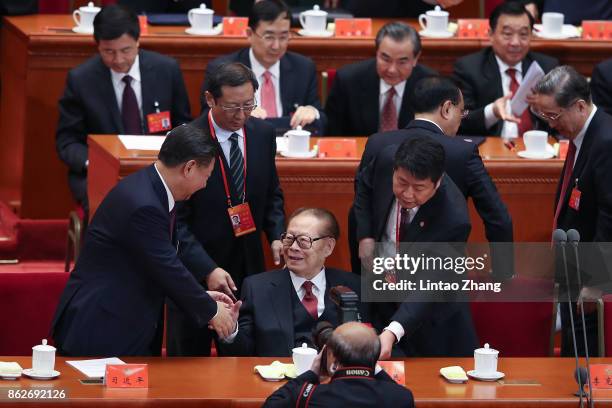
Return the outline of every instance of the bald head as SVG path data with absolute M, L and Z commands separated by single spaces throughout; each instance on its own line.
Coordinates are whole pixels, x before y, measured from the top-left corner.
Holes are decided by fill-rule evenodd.
M 380 342 L 378 337 L 373 329 L 361 323 L 355 322 L 350 322 L 341 325 L 335 329 L 330 339 L 327 344 L 329 350 L 340 366 L 351 367 L 357 366 L 362 367 L 374 368 L 380 353 Z

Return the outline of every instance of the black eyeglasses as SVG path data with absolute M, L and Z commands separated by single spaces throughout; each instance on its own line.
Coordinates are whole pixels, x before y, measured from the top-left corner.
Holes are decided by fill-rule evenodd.
M 284 246 L 288 247 L 292 246 L 295 241 L 297 241 L 298 245 L 301 249 L 311 249 L 314 242 L 322 239 L 332 237 L 327 235 L 315 238 L 310 237 L 306 235 L 293 235 L 285 232 L 281 234 L 281 242 Z

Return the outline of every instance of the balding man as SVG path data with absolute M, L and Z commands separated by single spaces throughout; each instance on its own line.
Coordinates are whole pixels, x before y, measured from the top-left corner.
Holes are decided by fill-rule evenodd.
M 381 346 L 375 331 L 362 323 L 350 322 L 342 325 L 335 329 L 328 342 L 314 362 L 310 370 L 290 381 L 274 393 L 266 400 L 264 407 L 306 406 L 315 407 L 345 406 L 372 407 L 414 407 L 414 401 L 411 391 L 395 382 L 385 371 L 376 366 Z M 326 353 L 326 374 L 331 375 L 331 382 L 320 385 L 321 370 L 322 354 Z

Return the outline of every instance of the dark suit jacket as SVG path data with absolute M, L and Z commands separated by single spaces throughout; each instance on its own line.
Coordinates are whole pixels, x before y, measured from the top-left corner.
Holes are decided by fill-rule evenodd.
M 373 320 L 379 328 L 383 328 L 391 321 L 398 321 L 405 330 L 405 335 L 400 344 L 405 354 L 419 356 L 466 356 L 472 354 L 477 342 L 468 304 L 464 302 L 414 301 L 410 300 L 403 303 L 397 309 L 394 303 L 373 303 Z M 465 197 L 448 176 L 444 174 L 440 187 L 431 199 L 421 206 L 412 221 L 403 242 L 412 243 L 461 243 L 467 241 L 471 228 Z M 356 219 L 369 225 L 376 242 L 382 241 L 390 210 L 395 199 L 392 188 L 393 160 L 397 146 L 387 146 L 369 165 L 366 173 L 360 179 L 354 204 Z
M 565 14 L 564 23 L 567 24 L 580 25 L 583 20 L 612 20 L 612 3 L 608 0 L 591 0 L 583 2 L 574 0 L 546 0 L 544 3 L 544 8 L 543 12 L 559 12 Z
M 384 18 L 405 17 L 418 18 L 419 14 L 423 13 L 434 8 L 434 6 L 421 0 L 386 0 L 382 2 L 378 2 L 370 0 L 343 0 L 341 4 L 343 8 L 351 12 L 356 17 L 361 17 L 374 18 L 372 17 Z
M 60 351 L 73 356 L 138 356 L 160 354 L 163 325 L 163 306 L 165 297 L 171 298 L 197 325 L 205 327 L 217 312 L 216 302 L 206 293 L 180 261 L 170 235 L 170 222 L 167 194 L 160 177 L 152 165 L 125 178 L 109 192 L 98 209 L 87 231 L 84 246 L 59 302 L 52 325 L 53 336 Z
M 245 279 L 241 292 L 243 303 L 240 311 L 239 322 L 239 330 L 233 343 L 218 343 L 225 354 L 243 356 L 292 356 L 292 350 L 295 346 L 292 307 L 292 296 L 295 292 L 288 269 L 282 269 L 257 274 Z M 346 286 L 360 295 L 360 280 L 354 274 L 326 267 L 325 272 L 326 276 L 325 307 L 327 315 L 332 317 L 328 321 L 335 326 L 341 323 L 335 305 L 329 296 L 329 292 L 332 287 L 340 285 Z M 365 315 L 362 308 L 362 315 L 365 320 Z
M 612 59 L 609 59 L 596 65 L 593 70 L 590 84 L 593 101 L 598 107 L 606 111 L 607 113 L 612 114 Z
M 325 106 L 328 120 L 327 134 L 337 136 L 368 136 L 379 131 L 379 101 L 380 79 L 377 73 L 375 58 L 345 66 L 338 70 Z M 414 113 L 409 103 L 409 97 L 416 82 L 427 76 L 434 75 L 436 72 L 425 66 L 418 64 L 414 69 L 411 76 L 407 79 L 398 120 L 398 128 L 404 128 L 414 117 Z
M 296 106 L 303 106 L 310 105 L 319 110 L 320 118 L 313 125 L 318 127 L 321 134 L 323 133 L 327 123 L 327 119 L 325 113 L 322 108 L 318 94 L 318 87 L 316 67 L 313 61 L 309 58 L 294 52 L 287 51 L 280 61 L 280 94 L 284 117 L 288 117 L 296 110 Z M 249 53 L 249 48 L 243 48 L 233 53 L 216 58 L 207 65 L 201 92 L 201 98 L 202 112 L 206 112 L 208 108 L 207 104 L 204 98 L 204 93 L 208 88 L 208 83 L 206 79 L 217 67 L 223 63 L 239 62 L 251 68 Z
M 458 59 L 454 66 L 453 76 L 462 90 L 466 108 L 471 112 L 463 120 L 458 134 L 485 135 L 500 135 L 504 123 L 500 121 L 488 130 L 485 126 L 484 107 L 488 104 L 503 96 L 502 82 L 496 58 L 492 48 L 488 47 L 482 50 Z M 546 74 L 559 64 L 557 59 L 535 52 L 529 52 L 522 62 L 522 71 L 524 76 L 532 63 L 536 60 Z M 545 123 L 532 116 L 534 127 L 539 129 L 550 130 Z
M 104 65 L 99 55 L 95 56 L 68 72 L 64 94 L 59 101 L 59 120 L 56 133 L 56 148 L 60 158 L 69 167 L 69 186 L 79 202 L 86 198 L 86 181 L 87 169 L 85 165 L 88 158 L 87 141 L 87 134 L 121 134 L 125 132 L 112 83 L 110 69 Z M 160 111 L 170 110 L 173 127 L 191 121 L 190 106 L 181 72 L 177 62 L 173 59 L 151 51 L 139 50 L 139 58 L 142 86 L 142 108 L 144 132 L 148 133 L 146 115 L 155 112 L 154 102 L 158 102 Z

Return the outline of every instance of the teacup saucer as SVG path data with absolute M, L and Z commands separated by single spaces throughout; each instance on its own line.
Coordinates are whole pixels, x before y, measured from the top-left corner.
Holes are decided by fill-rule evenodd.
M 534 32 L 538 37 L 546 39 L 566 39 L 574 37 L 580 37 L 580 33 L 576 27 L 570 24 L 563 24 L 561 33 L 548 33 L 543 30 L 543 26 L 540 24 L 534 24 Z
M 48 380 L 53 379 L 59 376 L 60 372 L 56 370 L 54 370 L 50 373 L 38 373 L 36 372 L 31 368 L 27 369 L 25 369 L 21 372 L 25 375 L 33 379 L 42 380 Z
M 551 145 L 547 144 L 546 147 L 546 151 L 544 152 L 530 152 L 526 150 L 520 151 L 516 154 L 520 157 L 528 159 L 549 159 L 554 157 L 555 155 L 554 149 Z
M 473 378 L 483 381 L 495 381 L 500 379 L 504 377 L 506 375 L 502 372 L 496 371 L 495 373 L 487 374 L 480 374 L 478 373 L 474 370 L 469 370 L 471 371 L 467 371 L 467 375 Z
M 446 31 L 434 32 L 427 30 L 423 30 L 419 31 L 419 34 L 424 37 L 435 38 L 450 38 L 454 36 L 454 33 L 450 31 Z
M 311 158 L 315 157 L 317 153 L 317 149 L 314 149 L 308 152 L 294 152 L 282 151 L 280 152 L 281 156 L 288 158 Z
M 76 26 L 72 28 L 72 30 L 73 32 L 79 34 L 84 34 L 93 35 L 94 31 L 93 32 L 93 27 L 88 29 L 80 26 Z
M 299 35 L 307 37 L 323 37 L 328 38 L 326 37 L 331 37 L 335 34 L 334 33 L 333 31 L 327 31 L 329 30 L 315 32 L 306 30 L 301 28 L 298 32 Z
M 218 26 L 208 30 L 197 30 L 192 27 L 187 28 L 184 32 L 191 35 L 202 36 L 214 36 L 219 35 L 222 31 L 222 26 Z

